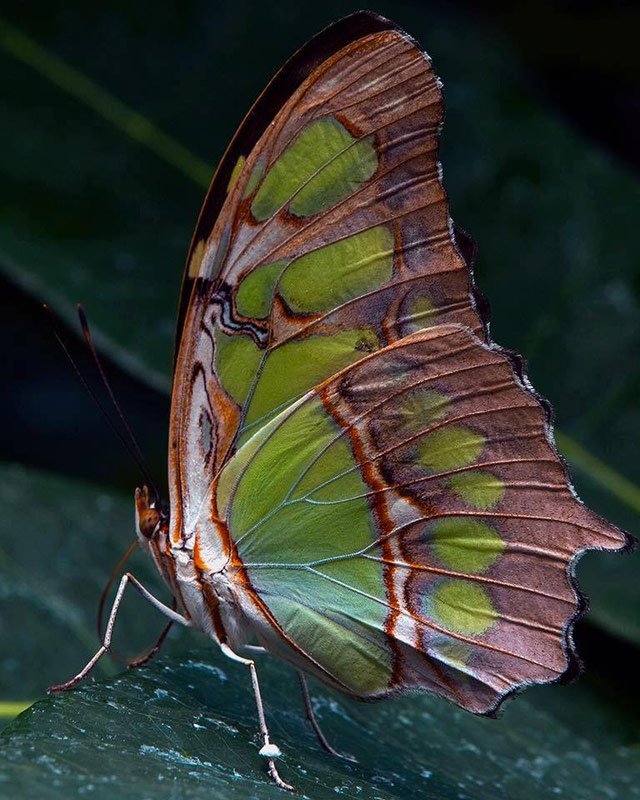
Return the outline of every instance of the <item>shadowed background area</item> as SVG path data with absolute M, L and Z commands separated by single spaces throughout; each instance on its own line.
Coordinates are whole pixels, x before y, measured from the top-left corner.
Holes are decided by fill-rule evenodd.
M 84 3 L 4 4 L 0 21 L 0 294 L 4 390 L 1 394 L 0 651 L 0 724 L 80 666 L 96 645 L 93 619 L 101 587 L 132 537 L 132 494 L 141 477 L 67 363 L 39 306 L 47 301 L 80 369 L 104 398 L 78 333 L 74 305 L 83 302 L 111 381 L 159 485 L 166 483 L 166 438 L 174 319 L 184 258 L 201 201 L 215 165 L 251 103 L 284 60 L 319 29 L 360 6 L 331 0 L 313 5 L 192 2 L 154 4 L 144 1 L 88 6 Z M 640 130 L 640 60 L 634 34 L 640 28 L 640 12 L 622 3 L 522 3 L 506 14 L 498 3 L 381 2 L 372 9 L 391 17 L 422 43 L 444 82 L 447 111 L 440 155 L 453 218 L 477 240 L 477 283 L 491 301 L 494 339 L 526 355 L 531 381 L 555 406 L 559 446 L 570 462 L 579 494 L 595 510 L 637 535 L 640 495 L 637 452 L 640 433 L 640 251 L 636 234 L 640 200 L 638 138 Z M 577 575 L 592 599 L 592 611 L 576 632 L 588 672 L 575 687 L 531 690 L 529 700 L 549 716 L 536 733 L 558 725 L 590 742 L 596 759 L 620 758 L 623 772 L 637 756 L 640 697 L 636 678 L 640 664 L 640 556 L 591 555 L 582 562 Z M 133 655 L 162 628 L 157 616 L 135 598 L 126 601 L 117 638 L 119 650 Z M 7 735 L 37 738 L 38 723 L 26 715 Z M 166 648 L 177 657 L 203 641 L 176 635 Z M 415 724 L 425 766 L 433 765 L 424 720 Z M 553 786 L 536 777 L 533 765 L 526 774 L 541 796 L 553 796 Z M 447 705 L 419 700 L 444 720 L 443 747 L 447 748 Z M 526 739 L 527 722 L 510 723 L 508 713 L 501 731 Z M 365 752 L 372 711 L 360 719 L 360 757 Z M 133 568 L 152 585 L 159 585 L 148 566 L 134 556 Z M 457 795 L 444 777 L 431 788 L 437 798 Z M 216 713 L 225 718 L 244 684 L 221 701 Z M 562 784 L 568 796 L 591 797 L 584 772 L 584 791 Z M 274 668 L 269 683 L 287 683 L 290 673 Z M 51 713 L 74 714 L 72 706 L 57 704 Z M 528 743 L 528 760 L 535 762 L 535 744 Z

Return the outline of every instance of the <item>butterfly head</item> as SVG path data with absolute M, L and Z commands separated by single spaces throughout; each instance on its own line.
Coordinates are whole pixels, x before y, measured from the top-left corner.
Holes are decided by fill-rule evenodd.
M 157 539 L 161 532 L 167 533 L 168 527 L 168 514 L 166 510 L 157 498 L 153 497 L 147 486 L 135 490 L 135 506 L 136 532 L 141 546 L 147 546 Z

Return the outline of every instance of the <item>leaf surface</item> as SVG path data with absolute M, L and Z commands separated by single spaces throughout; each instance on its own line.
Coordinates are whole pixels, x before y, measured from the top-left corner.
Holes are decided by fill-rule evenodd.
M 618 743 L 598 744 L 598 731 L 587 728 L 578 736 L 523 698 L 510 706 L 501 720 L 478 719 L 437 699 L 407 697 L 382 704 L 356 704 L 321 690 L 312 692 L 317 714 L 330 741 L 359 758 L 356 766 L 321 752 L 304 720 L 292 673 L 282 664 L 260 662 L 262 682 L 273 737 L 285 754 L 280 771 L 307 798 L 432 798 L 436 800 L 488 799 L 497 797 L 554 798 L 629 800 L 640 796 L 638 754 Z M 283 798 L 261 770 L 254 710 L 248 675 L 241 666 L 223 660 L 207 648 L 180 659 L 165 659 L 142 671 L 88 685 L 70 694 L 52 697 L 33 706 L 3 732 L 1 742 L 4 758 L 0 771 L 1 786 L 17 795 L 26 791 L 45 800 L 88 793 L 95 798 L 212 798 Z

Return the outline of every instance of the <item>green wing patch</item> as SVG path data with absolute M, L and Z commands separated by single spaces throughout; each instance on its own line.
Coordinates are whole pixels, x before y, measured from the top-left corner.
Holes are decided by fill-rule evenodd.
M 248 318 L 263 319 L 268 317 L 272 307 L 275 286 L 279 277 L 287 263 L 285 260 L 262 265 L 254 269 L 241 281 L 236 296 L 236 307 L 240 314 Z
M 288 204 L 289 212 L 300 217 L 308 217 L 326 209 L 351 194 L 372 176 L 379 164 L 375 145 L 372 136 L 358 141 L 340 122 L 330 117 L 312 123 L 302 130 L 268 170 L 252 201 L 251 210 L 255 219 L 261 221 L 266 220 Z
M 391 279 L 393 271 L 394 243 L 393 237 L 387 226 L 377 226 L 308 253 L 293 261 L 284 272 L 279 282 L 279 291 L 283 298 L 294 312 L 321 312 L 330 310 L 349 300 L 359 296 L 386 283 Z
M 250 400 L 246 418 L 247 424 L 266 419 L 273 411 L 296 399 L 337 371 L 361 358 L 364 352 L 375 350 L 379 345 L 375 331 L 366 328 L 346 331 L 327 336 L 317 335 L 285 343 L 269 352 L 264 361 L 253 395 Z

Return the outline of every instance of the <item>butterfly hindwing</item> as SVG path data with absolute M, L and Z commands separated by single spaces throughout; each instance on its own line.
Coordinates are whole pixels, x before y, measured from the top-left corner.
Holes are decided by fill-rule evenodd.
M 522 684 L 555 680 L 569 667 L 570 654 L 565 632 L 580 602 L 569 575 L 576 554 L 589 547 L 617 549 L 625 542 L 622 534 L 590 512 L 575 498 L 549 436 L 544 408 L 516 376 L 508 358 L 459 326 L 434 326 L 375 353 L 333 377 L 266 426 L 253 443 L 235 454 L 243 468 L 219 483 L 219 501 L 237 548 L 236 566 L 256 594 L 252 613 L 270 620 L 265 637 L 269 647 L 357 696 L 378 696 L 406 688 L 429 688 L 478 713 L 494 711 L 501 698 Z

